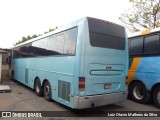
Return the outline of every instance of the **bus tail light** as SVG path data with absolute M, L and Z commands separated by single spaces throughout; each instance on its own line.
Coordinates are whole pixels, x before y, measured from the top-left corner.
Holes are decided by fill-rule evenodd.
M 79 80 L 79 90 L 80 92 L 85 91 L 85 77 L 80 77 Z

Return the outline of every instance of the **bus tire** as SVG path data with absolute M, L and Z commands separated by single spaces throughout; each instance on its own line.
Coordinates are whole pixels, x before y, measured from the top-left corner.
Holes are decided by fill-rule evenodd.
M 47 101 L 51 101 L 51 97 L 52 91 L 50 83 L 49 83 L 47 80 L 44 84 L 43 90 L 44 96 Z
M 130 90 L 131 99 L 136 102 L 144 104 L 148 102 L 149 102 L 150 98 L 150 91 L 149 93 L 143 83 L 139 82 L 135 82 L 133 83 L 132 84 Z
M 40 83 L 40 79 L 38 78 L 36 78 L 34 85 L 34 89 L 37 96 L 42 96 L 43 94 L 42 88 Z
M 157 86 L 153 92 L 153 99 L 156 106 L 156 107 L 160 109 L 160 86 L 158 86 L 158 88 Z

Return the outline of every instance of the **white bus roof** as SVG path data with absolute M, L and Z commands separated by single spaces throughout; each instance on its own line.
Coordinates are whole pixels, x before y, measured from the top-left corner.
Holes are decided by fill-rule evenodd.
M 36 41 L 42 38 L 44 38 L 51 35 L 64 31 L 71 28 L 75 27 L 80 23 L 83 21 L 84 21 L 91 18 L 94 19 L 102 20 L 102 19 L 95 18 L 86 16 L 86 17 L 81 18 L 72 22 L 65 26 L 59 28 L 55 30 L 50 32 L 37 37 L 26 41 L 26 42 L 21 43 L 11 48 L 16 48 L 16 47 L 24 45 L 28 43 L 30 43 L 34 41 Z M 104 21 L 109 23 L 112 24 L 116 24 L 109 21 L 104 20 Z M 116 25 L 118 25 L 117 23 Z
M 60 32 L 71 28 L 76 27 L 79 22 L 82 21 L 86 20 L 87 18 L 88 17 L 85 17 L 81 18 L 72 22 L 65 26 L 61 27 L 60 27 L 57 29 L 48 33 L 42 35 L 32 39 L 28 40 L 25 42 L 19 44 L 11 48 L 15 48 L 22 45 L 33 42 L 34 41 L 38 40 L 42 38 L 44 38 L 53 34 L 59 33 Z
M 128 38 L 133 37 L 143 35 L 144 35 L 156 32 L 160 31 L 160 28 L 156 28 L 151 30 L 146 30 L 133 33 L 127 36 L 130 37 Z

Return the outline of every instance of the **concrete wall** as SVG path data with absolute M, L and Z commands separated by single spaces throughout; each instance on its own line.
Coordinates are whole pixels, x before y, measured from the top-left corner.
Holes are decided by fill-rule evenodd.
M 1 83 L 2 82 L 6 80 L 10 79 L 10 68 L 11 68 L 9 64 L 8 65 L 7 60 L 10 55 L 10 51 L 6 51 L 5 53 L 1 53 L 2 57 L 2 61 L 0 61 L 0 63 L 3 63 L 0 65 L 1 67 L 1 72 L 0 70 L 1 74 L 1 78 L 0 76 L 1 79 Z
M 2 81 L 2 77 L 1 73 L 2 69 L 2 53 L 0 53 L 0 84 Z

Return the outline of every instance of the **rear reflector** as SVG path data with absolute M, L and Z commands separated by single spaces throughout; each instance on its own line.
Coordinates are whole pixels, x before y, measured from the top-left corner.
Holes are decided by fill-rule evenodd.
M 85 77 L 79 77 L 79 90 L 80 92 L 85 91 Z
M 123 92 L 122 94 L 127 94 L 127 92 Z

